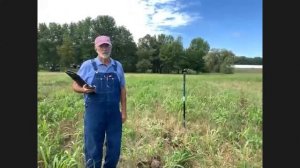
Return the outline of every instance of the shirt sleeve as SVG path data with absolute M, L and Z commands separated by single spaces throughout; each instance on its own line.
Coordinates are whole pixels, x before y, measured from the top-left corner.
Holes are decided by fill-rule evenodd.
M 84 80 L 90 84 L 90 82 L 88 82 L 88 77 L 89 79 L 88 73 L 89 75 L 89 68 L 88 63 L 86 60 L 85 63 L 84 61 L 77 72 L 78 75 Z
M 83 77 L 85 73 L 84 73 L 86 70 L 85 66 L 85 62 L 83 63 L 82 64 L 77 72 L 78 75 L 83 78 Z
M 125 77 L 123 68 L 121 63 L 119 63 L 120 71 L 119 73 L 120 77 L 120 85 L 121 87 L 125 87 Z

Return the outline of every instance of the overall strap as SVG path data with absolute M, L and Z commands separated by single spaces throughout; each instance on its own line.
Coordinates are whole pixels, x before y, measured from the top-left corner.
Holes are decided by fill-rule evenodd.
M 95 60 L 94 62 L 94 59 L 91 59 L 91 61 L 93 68 L 97 74 L 98 70 Z

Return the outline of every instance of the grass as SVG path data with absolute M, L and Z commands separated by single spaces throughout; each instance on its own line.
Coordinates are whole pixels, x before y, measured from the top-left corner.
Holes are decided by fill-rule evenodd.
M 152 74 L 126 74 L 127 100 L 127 107 L 128 119 L 123 126 L 122 149 L 118 168 L 151 167 L 178 168 L 183 167 L 187 168 L 226 167 L 262 167 L 262 73 L 249 73 L 220 74 L 186 75 L 186 129 L 182 125 L 182 75 Z M 38 72 L 38 167 L 65 168 L 83 168 L 84 157 L 83 152 L 83 103 L 82 95 L 71 91 L 71 79 L 63 73 L 55 72 Z

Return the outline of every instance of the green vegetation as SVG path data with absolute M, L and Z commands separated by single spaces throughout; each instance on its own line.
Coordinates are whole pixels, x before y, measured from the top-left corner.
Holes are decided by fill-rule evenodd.
M 123 26 L 117 26 L 114 18 L 107 15 L 101 15 L 93 19 L 90 17 L 75 23 L 66 24 L 49 23 L 48 25 L 44 23 L 39 23 L 38 28 L 38 35 L 37 44 L 38 68 L 39 70 L 64 71 L 66 68 L 77 67 L 85 60 L 93 58 L 97 55 L 94 49 L 93 42 L 97 35 L 107 35 L 111 37 L 112 43 L 112 57 L 121 62 L 125 72 L 141 72 L 164 73 L 180 73 L 183 69 L 188 68 L 197 72 L 208 72 L 233 73 L 232 69 L 230 68 L 232 64 L 262 64 L 262 58 L 258 57 L 252 58 L 248 58 L 244 56 L 238 57 L 232 52 L 224 48 L 220 49 L 213 48 L 203 37 L 194 37 L 187 48 L 183 48 L 182 37 L 174 37 L 171 35 L 161 34 L 153 35 L 145 34 L 143 37 L 139 38 L 137 44 L 133 39 L 132 33 Z
M 250 167 L 262 167 L 262 73 L 256 73 L 186 75 L 186 130 L 182 125 L 182 75 L 160 74 L 136 74 L 126 73 L 127 95 L 127 105 L 128 119 L 123 127 L 122 151 L 118 168 L 153 167 L 178 168 L 235 167 L 239 168 Z M 83 168 L 84 157 L 83 152 L 83 119 L 84 111 L 82 95 L 71 91 L 71 79 L 63 73 L 55 72 L 38 72 L 38 167 L 43 168 Z

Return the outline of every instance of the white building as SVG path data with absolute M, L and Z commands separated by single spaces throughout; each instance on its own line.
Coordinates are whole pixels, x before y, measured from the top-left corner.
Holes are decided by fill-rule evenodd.
M 261 65 L 234 65 L 231 67 L 235 68 L 239 68 L 252 69 L 252 68 L 255 69 L 261 69 L 264 67 Z

